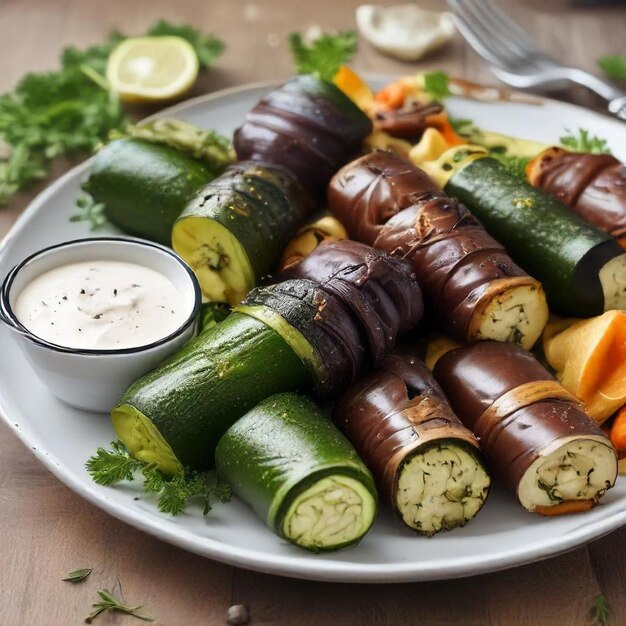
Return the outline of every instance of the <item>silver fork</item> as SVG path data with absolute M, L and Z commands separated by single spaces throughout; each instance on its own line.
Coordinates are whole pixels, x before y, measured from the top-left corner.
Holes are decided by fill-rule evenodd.
M 563 65 L 538 47 L 521 27 L 489 0 L 448 0 L 448 4 L 452 11 L 455 25 L 473 49 L 489 63 L 494 74 L 504 82 L 516 88 L 561 88 L 572 82 L 582 85 L 595 92 L 608 101 L 608 110 L 622 120 L 626 120 L 626 93 L 609 83 L 586 71 Z

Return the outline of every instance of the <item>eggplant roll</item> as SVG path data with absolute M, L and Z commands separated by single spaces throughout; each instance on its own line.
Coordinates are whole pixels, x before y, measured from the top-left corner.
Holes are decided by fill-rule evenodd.
M 374 475 L 381 497 L 390 504 L 406 525 L 420 533 L 428 536 L 466 524 L 475 516 L 485 502 L 491 482 L 475 436 L 463 426 L 452 410 L 439 386 L 423 362 L 409 354 L 392 353 L 383 362 L 380 368 L 359 381 L 341 396 L 333 411 L 333 420 L 351 442 Z
M 487 233 L 478 220 L 459 202 L 446 196 L 424 172 L 396 154 L 376 151 L 350 163 L 336 174 L 329 186 L 329 207 L 346 227 L 351 237 L 395 256 L 409 261 L 440 324 L 447 333 L 462 341 L 485 339 L 516 342 L 529 349 L 540 336 L 549 316 L 542 285 L 513 262 L 501 245 Z
M 617 475 L 617 457 L 614 447 L 603 431 L 583 412 L 582 407 L 545 369 L 531 354 L 514 345 L 495 342 L 480 342 L 451 350 L 439 358 L 434 368 L 434 374 L 462 422 L 477 435 L 494 475 L 516 494 L 520 502 L 527 510 L 550 516 L 590 509 L 614 483 Z
M 259 160 L 281 165 L 290 170 L 316 198 L 322 199 L 328 181 L 337 170 L 361 149 L 363 141 L 372 131 L 372 122 L 335 84 L 305 74 L 292 79 L 276 90 L 269 93 L 247 114 L 243 125 L 234 134 L 234 147 L 239 160 Z
M 317 390 L 319 394 L 330 395 L 353 381 L 373 358 L 368 337 L 376 333 L 376 325 L 384 322 L 392 340 L 386 343 L 390 351 L 399 332 L 418 323 L 422 310 L 420 289 L 408 266 L 366 246 L 351 241 L 350 254 L 342 247 L 335 253 L 337 278 L 332 280 L 289 280 L 256 290 L 224 320 L 208 329 L 156 368 L 131 385 L 111 413 L 116 434 L 133 456 L 154 464 L 167 474 L 181 473 L 183 467 L 202 468 L 213 465 L 216 442 L 235 421 L 268 396 L 281 392 Z M 323 254 L 345 242 L 324 244 L 308 258 Z M 394 284 L 388 285 L 388 276 L 393 276 Z M 377 353 L 380 360 L 387 354 Z
M 280 276 L 283 282 L 254 290 L 237 310 L 256 317 L 268 324 L 287 324 L 293 331 L 288 339 L 297 352 L 302 345 L 306 345 L 306 353 L 299 352 L 314 372 L 317 382 L 317 392 L 321 395 L 331 395 L 353 382 L 367 364 L 379 364 L 393 348 L 399 335 L 415 326 L 423 315 L 421 291 L 408 265 L 366 245 L 349 240 L 321 243 L 314 252 L 298 263 L 290 265 Z
M 528 179 L 531 184 L 554 195 L 581 217 L 619 240 L 622 247 L 626 247 L 626 166 L 609 154 L 591 154 L 570 152 L 560 148 L 551 148 L 544 151 L 529 163 L 527 170 Z
M 351 445 L 314 403 L 300 395 L 287 393 L 269 397 L 236 422 L 222 437 L 216 449 L 216 468 L 219 476 L 230 484 L 235 494 L 251 506 L 259 517 L 279 536 L 303 548 L 317 552 L 337 549 L 357 544 L 373 524 L 377 507 L 377 497 L 373 478 Z
M 340 299 L 358 321 L 366 340 L 374 364 L 378 364 L 394 347 L 398 334 L 411 329 L 422 318 L 423 308 L 421 293 L 409 265 L 367 245 L 354 241 L 347 240 L 330 243 L 321 243 L 315 251 L 300 262 L 292 265 L 281 273 L 280 278 L 284 279 L 301 278 L 313 280 L 321 286 L 324 291 Z
M 283 249 L 297 231 L 311 207 L 309 196 L 288 171 L 278 166 L 259 163 L 245 162 L 231 166 L 226 172 L 199 191 L 186 207 L 174 225 L 172 232 L 172 244 L 175 251 L 191 266 L 199 280 L 204 294 L 208 300 L 215 302 L 227 302 L 232 305 L 238 304 L 254 285 L 272 270 Z

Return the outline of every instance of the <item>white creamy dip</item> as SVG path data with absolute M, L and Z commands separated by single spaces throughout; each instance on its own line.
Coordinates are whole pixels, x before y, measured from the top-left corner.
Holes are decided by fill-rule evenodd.
M 105 260 L 95 260 L 64 265 L 43 273 L 25 286 L 18 296 L 14 310 L 16 317 L 31 332 L 40 338 L 55 344 L 72 348 L 110 350 L 137 347 L 152 343 L 171 334 L 184 323 L 190 312 L 180 291 L 166 276 L 154 270 L 135 263 Z

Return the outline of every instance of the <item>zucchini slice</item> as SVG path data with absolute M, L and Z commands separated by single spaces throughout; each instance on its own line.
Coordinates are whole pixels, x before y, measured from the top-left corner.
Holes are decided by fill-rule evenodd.
M 377 496 L 372 476 L 350 444 L 316 405 L 306 398 L 292 393 L 284 393 L 267 398 L 234 424 L 221 438 L 216 451 L 216 468 L 219 476 L 231 485 L 235 494 L 250 505 L 261 519 L 279 536 L 303 548 L 317 552 L 333 550 L 357 544 L 373 524 L 377 507 Z
M 277 167 L 248 163 L 240 163 L 230 168 L 221 176 L 199 191 L 185 209 L 172 230 L 172 244 L 175 251 L 192 267 L 200 282 L 204 296 L 211 301 L 238 304 L 260 279 L 269 274 L 283 249 L 295 233 L 309 210 L 309 199 L 287 172 Z
M 120 139 L 107 144 L 96 154 L 90 175 L 83 187 L 92 197 L 96 203 L 104 203 L 104 215 L 113 224 L 129 234 L 158 242 L 164 245 L 170 245 L 172 227 L 192 196 L 215 177 L 214 168 L 170 146 L 160 145 L 137 139 Z
M 310 387 L 312 383 L 309 369 L 277 332 L 258 320 L 239 312 L 233 312 L 222 322 L 204 332 L 156 369 L 138 380 L 129 388 L 112 412 L 113 426 L 119 438 L 133 456 L 155 463 L 166 474 L 176 474 L 184 467 L 201 468 L 212 466 L 215 447 L 223 433 L 244 413 L 272 393 Z
M 445 186 L 445 192 L 464 202 L 497 240 L 504 244 L 514 260 L 541 282 L 546 292 L 551 309 L 561 314 L 573 317 L 589 317 L 601 314 L 605 310 L 626 308 L 626 254 L 613 237 L 582 220 L 554 197 L 510 174 L 495 160 L 487 157 L 474 160 L 455 172 Z

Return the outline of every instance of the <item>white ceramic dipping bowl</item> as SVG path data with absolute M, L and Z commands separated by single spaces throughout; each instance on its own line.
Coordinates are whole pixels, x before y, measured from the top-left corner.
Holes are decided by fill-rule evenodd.
M 177 350 L 194 335 L 201 302 L 201 291 L 197 280 L 191 269 L 169 248 L 141 240 L 107 237 L 75 240 L 46 248 L 32 255 L 13 268 L 6 277 L 0 289 L 0 318 L 13 332 L 14 337 L 40 379 L 56 397 L 70 405 L 87 411 L 100 412 L 110 411 L 130 384 L 139 377 L 155 367 L 166 357 Z M 176 286 L 182 295 L 187 316 L 184 323 L 171 334 L 148 345 L 130 348 L 105 350 L 68 348 L 48 342 L 36 336 L 23 326 L 14 314 L 15 303 L 23 288 L 42 273 L 66 264 L 92 260 L 113 260 L 139 264 L 163 274 Z

